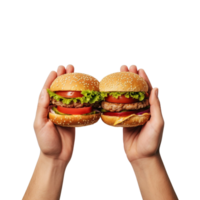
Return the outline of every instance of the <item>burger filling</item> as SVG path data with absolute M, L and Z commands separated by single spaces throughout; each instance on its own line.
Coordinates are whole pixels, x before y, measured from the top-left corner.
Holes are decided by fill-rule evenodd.
M 51 90 L 47 89 L 47 91 L 50 97 L 50 106 L 52 107 L 52 111 L 57 114 L 64 115 L 68 114 L 75 115 L 95 114 L 98 110 L 95 111 L 94 108 L 99 108 L 100 106 L 100 101 L 102 101 L 102 97 L 99 91 L 92 91 L 88 90 L 84 91 L 62 91 L 52 92 Z
M 55 107 L 52 107 L 53 114 L 54 113 L 55 113 L 59 115 L 71 115 L 69 114 L 64 113 L 57 111 L 59 110 Z M 90 115 L 98 113 L 98 110 L 95 110 L 89 113 L 83 114 L 81 115 Z
M 148 97 L 149 97 L 148 93 L 140 92 L 111 92 L 107 93 L 103 92 L 101 94 L 104 98 L 106 100 L 101 103 L 102 109 L 101 111 L 105 114 L 103 115 L 118 116 L 128 116 L 132 114 L 134 114 L 139 115 L 145 113 L 149 113 L 149 101 Z
M 107 101 L 102 102 L 102 108 L 108 111 L 113 112 L 118 112 L 126 110 L 137 110 L 143 108 L 147 108 L 145 107 L 149 106 L 149 100 L 147 99 L 144 100 L 140 102 L 132 103 L 122 104 L 124 103 L 115 103 L 105 102 Z
M 50 100 L 51 104 L 58 106 L 69 108 L 77 108 L 88 107 L 92 106 L 97 108 L 101 105 L 100 104 L 99 102 L 91 103 L 93 104 L 87 103 L 81 103 L 78 99 L 77 102 L 74 102 L 72 101 L 68 104 L 61 102 L 63 101 L 59 101 L 55 100 L 52 96 Z
M 53 92 L 47 88 L 47 91 L 50 97 L 50 103 L 51 111 L 57 114 L 62 115 L 80 115 L 97 114 L 99 108 L 102 108 L 101 111 L 104 115 L 117 116 L 123 116 L 121 117 L 128 116 L 134 114 L 139 115 L 145 113 L 149 113 L 149 101 L 148 97 L 149 97 L 148 93 L 140 92 L 102 92 L 86 90 L 87 91 L 59 91 Z

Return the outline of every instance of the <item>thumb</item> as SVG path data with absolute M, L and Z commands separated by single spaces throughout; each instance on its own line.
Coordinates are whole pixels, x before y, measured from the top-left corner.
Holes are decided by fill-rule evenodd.
M 50 99 L 48 94 L 46 90 L 47 89 L 42 89 L 41 93 L 40 93 L 37 109 L 36 116 L 34 124 L 34 128 L 37 129 L 41 129 L 45 124 L 48 120 L 47 117 L 49 112 L 48 108 Z
M 164 123 L 163 120 L 163 118 L 161 110 L 160 102 L 158 96 L 158 88 L 154 88 L 151 92 L 149 100 L 150 104 L 151 120 L 155 125 L 159 125 L 159 126 Z

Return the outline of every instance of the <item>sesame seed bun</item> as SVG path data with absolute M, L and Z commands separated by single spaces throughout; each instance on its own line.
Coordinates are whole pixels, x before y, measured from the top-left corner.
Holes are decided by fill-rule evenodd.
M 50 90 L 53 91 L 79 91 L 88 90 L 99 91 L 99 81 L 95 78 L 89 75 L 81 73 L 68 73 L 57 77 L 53 82 L 50 87 Z
M 68 73 L 57 77 L 53 82 L 50 87 L 50 90 L 54 92 L 57 91 L 81 91 L 88 90 L 99 91 L 99 81 L 93 77 L 89 75 L 81 73 Z M 101 114 L 100 113 L 88 115 L 61 115 L 50 112 L 49 113 L 49 118 L 54 124 L 65 127 L 80 127 L 90 125 L 96 123 L 99 119 Z
M 136 74 L 131 72 L 118 72 L 106 76 L 100 81 L 99 90 L 102 92 L 148 92 L 148 86 L 146 82 L 143 78 Z M 102 112 L 101 116 L 101 120 L 102 118 L 103 122 L 111 126 L 118 127 L 134 127 L 138 126 L 143 125 L 148 121 L 150 117 L 150 113 L 145 113 L 141 115 L 138 115 L 134 114 L 124 117 L 111 116 L 105 115 Z
M 149 120 L 150 116 L 150 114 L 149 113 L 145 113 L 141 115 L 134 115 L 130 117 L 121 117 L 109 116 L 101 114 L 101 118 L 103 121 L 105 123 L 111 126 L 118 127 L 134 127 L 138 126 L 143 125 Z M 122 122 L 116 124 L 116 120 L 117 121 Z
M 94 114 L 88 115 L 61 115 L 55 114 L 50 112 L 49 115 L 49 119 L 55 124 L 64 127 L 79 127 L 91 125 L 95 123 L 99 120 L 101 113 Z
M 143 78 L 136 74 L 131 72 L 118 72 L 116 73 L 115 73 L 108 75 L 105 77 L 100 81 L 99 90 L 103 92 L 131 92 L 129 91 L 136 92 L 147 92 L 148 90 L 148 86 L 146 82 Z

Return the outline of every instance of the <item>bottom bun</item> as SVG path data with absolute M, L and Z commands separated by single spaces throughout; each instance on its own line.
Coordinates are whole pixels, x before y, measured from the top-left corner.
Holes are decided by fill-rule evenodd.
M 88 115 L 60 115 L 49 112 L 49 118 L 54 124 L 65 127 L 79 127 L 91 125 L 95 123 L 99 120 L 101 113 L 94 114 Z
M 134 127 L 138 126 L 143 125 L 149 120 L 150 116 L 150 114 L 149 113 L 145 113 L 141 115 L 135 115 L 135 114 L 129 117 L 130 116 L 126 117 L 122 117 L 110 116 L 101 114 L 101 118 L 103 121 L 105 123 L 111 126 L 118 127 Z

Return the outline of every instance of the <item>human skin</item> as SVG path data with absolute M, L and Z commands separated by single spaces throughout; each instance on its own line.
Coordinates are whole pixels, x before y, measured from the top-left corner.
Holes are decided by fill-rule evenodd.
M 44 85 L 39 98 L 37 110 L 35 119 L 34 124 L 34 128 L 40 149 L 40 155 L 32 177 L 28 187 L 22 200 L 59 200 L 60 196 L 63 180 L 65 170 L 70 160 L 72 155 L 75 137 L 75 128 L 68 127 L 66 128 L 54 125 L 48 118 L 48 108 L 50 99 L 46 89 L 50 87 L 51 83 L 55 80 L 56 77 L 66 73 L 73 73 L 75 68 L 71 65 L 68 65 L 66 69 L 62 66 L 59 66 L 57 72 L 53 71 L 50 73 Z
M 46 200 L 58 200 L 60 197 L 65 169 L 69 162 L 72 155 L 75 137 L 75 128 L 65 128 L 54 125 L 48 118 L 48 114 L 49 96 L 46 90 L 57 76 L 67 73 L 74 73 L 74 68 L 71 64 L 66 69 L 62 66 L 59 66 L 57 72 L 51 72 L 46 81 L 42 90 L 39 98 L 37 111 L 34 124 L 35 133 L 41 150 L 39 158 L 32 177 L 23 199 L 24 200 L 35 200 L 39 199 Z M 123 128 L 123 134 L 124 146 L 127 157 L 131 164 L 135 172 L 143 199 L 146 200 L 176 200 L 178 199 L 172 186 L 161 158 L 159 151 L 164 126 L 164 122 L 161 111 L 160 104 L 157 93 L 159 89 L 155 88 L 153 89 L 149 80 L 144 70 L 137 70 L 136 66 L 131 66 L 129 70 L 127 66 L 122 66 L 120 71 L 129 71 L 138 74 L 145 79 L 149 86 L 150 98 L 150 106 L 151 118 L 143 127 L 129 128 Z
M 158 96 L 158 88 L 153 88 L 144 70 L 143 69 L 137 70 L 137 66 L 133 65 L 129 68 L 125 65 L 123 65 L 120 70 L 123 72 L 127 71 L 135 73 L 144 78 L 148 85 L 149 89 L 150 97 L 149 96 L 151 119 L 143 126 L 128 128 L 123 128 L 123 134 L 124 148 L 128 159 L 132 166 L 136 176 L 139 186 L 143 200 L 176 200 L 178 199 L 168 176 L 161 158 L 159 150 L 162 138 L 163 131 L 164 127 L 164 121 L 161 110 L 160 102 Z

